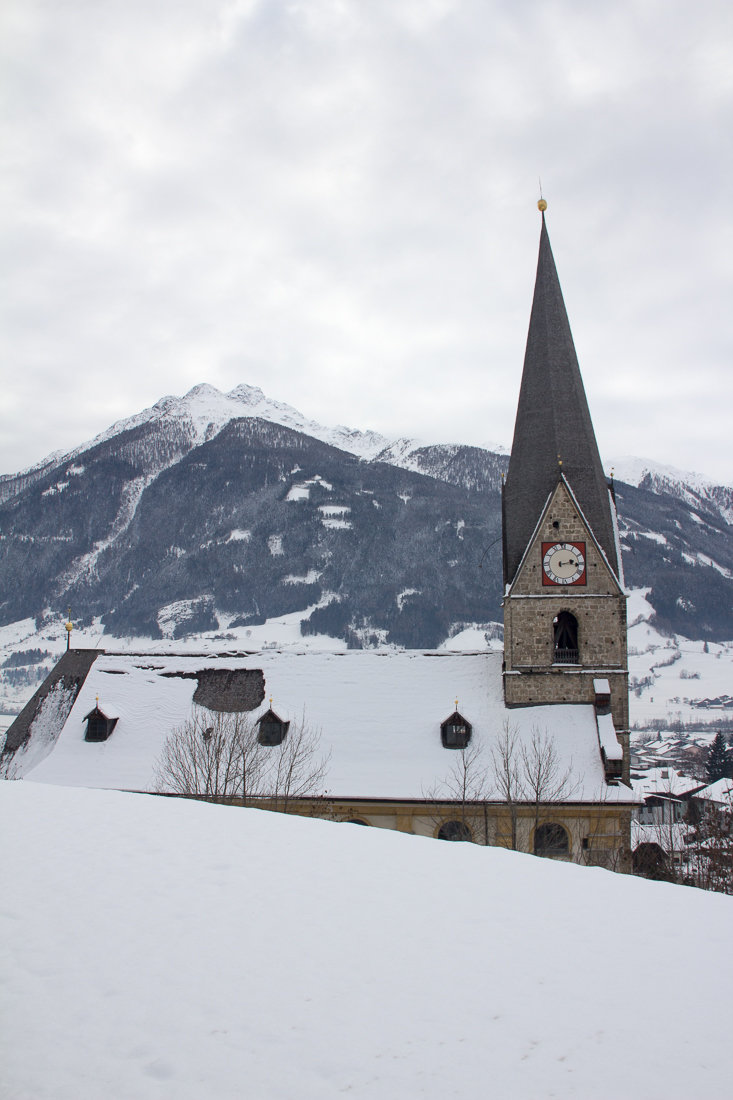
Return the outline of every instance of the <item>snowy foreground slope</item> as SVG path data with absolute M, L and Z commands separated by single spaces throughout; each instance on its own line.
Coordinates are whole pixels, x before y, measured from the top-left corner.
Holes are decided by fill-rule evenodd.
M 52 787 L 26 781 L 0 784 L 4 892 L 0 938 L 7 1010 L 0 1048 L 1 1095 L 46 1100 L 250 1098 L 254 1100 L 321 1100 L 346 1094 L 365 1098 L 473 1096 L 615 1100 L 730 1095 L 732 899 L 492 849 L 436 842 L 389 832 L 145 796 Z

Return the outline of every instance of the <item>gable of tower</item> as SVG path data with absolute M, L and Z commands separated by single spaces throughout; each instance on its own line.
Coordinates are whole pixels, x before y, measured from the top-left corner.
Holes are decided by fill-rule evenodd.
M 590 595 L 624 596 L 623 589 L 603 549 L 597 540 L 565 477 L 561 475 L 546 504 L 507 592 L 509 596 L 534 594 L 567 600 Z M 581 577 L 566 584 L 554 583 L 547 575 L 543 565 L 548 548 L 557 544 L 576 544 L 583 548 L 583 568 Z
M 596 698 L 595 681 L 600 675 L 610 684 L 610 705 L 616 730 L 628 729 L 628 694 L 626 597 L 622 587 L 565 477 L 561 475 L 541 514 L 504 601 L 505 700 L 510 707 L 554 703 L 590 703 Z M 580 575 L 569 580 L 563 565 L 572 558 L 583 563 Z M 546 562 L 554 559 L 558 572 L 566 574 L 559 582 L 547 577 Z

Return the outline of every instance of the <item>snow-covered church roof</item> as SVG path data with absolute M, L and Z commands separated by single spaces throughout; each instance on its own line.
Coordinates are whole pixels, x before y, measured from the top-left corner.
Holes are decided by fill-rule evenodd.
M 155 789 L 155 766 L 168 732 L 188 718 L 197 699 L 218 683 L 224 691 L 258 688 L 251 717 L 258 720 L 272 705 L 282 719 L 304 720 L 321 732 L 321 750 L 330 756 L 325 785 L 330 796 L 340 798 L 421 799 L 438 786 L 456 763 L 456 753 L 441 744 L 440 725 L 457 707 L 473 728 L 473 738 L 489 751 L 508 721 L 522 739 L 551 733 L 560 769 L 571 772 L 569 801 L 634 801 L 628 786 L 606 784 L 593 705 L 553 705 L 506 709 L 503 698 L 500 652 L 460 653 L 404 651 L 294 652 L 268 651 L 248 654 L 88 654 L 92 663 L 80 687 L 68 687 L 69 679 L 59 680 L 34 712 L 28 744 L 15 755 L 16 771 L 36 781 L 55 784 L 144 791 Z M 86 742 L 84 719 L 97 704 L 102 711 L 120 716 L 108 741 Z

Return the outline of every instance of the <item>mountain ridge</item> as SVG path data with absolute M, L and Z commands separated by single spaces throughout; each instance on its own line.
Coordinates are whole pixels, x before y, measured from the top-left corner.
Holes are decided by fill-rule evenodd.
M 0 623 L 19 621 L 72 603 L 84 622 L 101 616 L 109 632 L 180 636 L 215 627 L 221 614 L 230 621 L 259 622 L 271 615 L 303 612 L 302 633 L 325 632 L 360 646 L 383 642 L 428 648 L 443 642 L 457 623 L 493 624 L 500 620 L 500 489 L 508 455 L 461 444 L 427 444 L 407 438 L 390 441 L 377 433 L 315 424 L 289 405 L 268 399 L 259 388 L 242 384 L 226 395 L 203 383 L 179 398 L 169 396 L 56 459 L 52 455 L 29 470 L 0 479 L 0 568 L 5 594 L 0 599 Z M 615 480 L 626 575 L 632 587 L 648 587 L 659 628 L 691 638 L 733 638 L 732 489 L 637 459 L 618 463 L 632 481 Z

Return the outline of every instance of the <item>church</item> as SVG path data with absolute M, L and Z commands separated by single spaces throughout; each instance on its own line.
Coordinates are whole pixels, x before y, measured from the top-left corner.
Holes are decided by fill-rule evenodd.
M 504 651 L 373 651 L 177 653 L 170 650 L 140 653 L 69 649 L 9 729 L 3 757 L 5 772 L 46 783 L 164 793 L 160 763 L 168 735 L 198 714 L 241 717 L 254 730 L 260 761 L 278 770 L 285 750 L 307 729 L 317 740 L 319 785 L 289 791 L 288 811 L 450 840 L 469 840 L 571 861 L 627 870 L 630 863 L 630 821 L 635 798 L 630 788 L 626 600 L 613 490 L 604 475 L 545 220 L 546 205 L 542 199 L 539 256 L 510 462 L 503 489 Z M 272 790 L 247 788 L 244 762 L 240 781 L 227 791 L 226 801 L 282 809 Z M 200 736 L 206 741 L 216 727 L 203 723 Z

